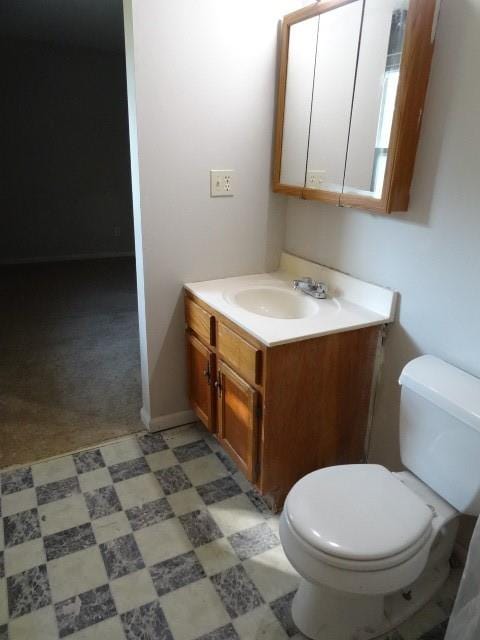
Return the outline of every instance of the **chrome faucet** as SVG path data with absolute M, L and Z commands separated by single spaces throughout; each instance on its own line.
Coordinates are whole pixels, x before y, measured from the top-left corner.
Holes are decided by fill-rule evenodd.
M 301 277 L 301 278 L 293 280 L 293 288 L 298 289 L 304 293 L 313 297 L 317 299 L 326 299 L 328 291 L 327 285 L 321 282 L 315 281 L 309 277 Z

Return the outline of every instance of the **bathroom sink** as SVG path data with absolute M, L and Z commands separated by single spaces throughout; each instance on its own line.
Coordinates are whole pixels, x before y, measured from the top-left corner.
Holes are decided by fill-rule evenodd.
M 314 315 L 318 310 L 318 304 L 301 293 L 277 287 L 265 287 L 248 288 L 238 291 L 227 296 L 227 300 L 250 312 L 263 316 L 280 319 L 299 319 L 308 317 Z

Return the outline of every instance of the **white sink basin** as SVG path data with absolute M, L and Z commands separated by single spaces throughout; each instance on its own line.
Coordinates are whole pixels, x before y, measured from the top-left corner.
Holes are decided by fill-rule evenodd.
M 250 312 L 263 316 L 280 319 L 297 319 L 306 318 L 313 315 L 318 312 L 318 305 L 311 299 L 307 298 L 305 294 L 276 287 L 266 287 L 248 288 L 238 291 L 227 296 L 228 301 Z

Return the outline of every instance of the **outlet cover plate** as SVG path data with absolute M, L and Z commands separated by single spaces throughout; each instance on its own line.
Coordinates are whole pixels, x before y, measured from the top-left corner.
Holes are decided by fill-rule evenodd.
M 210 172 L 210 193 L 211 197 L 230 197 L 234 196 L 234 170 L 216 170 L 212 169 Z

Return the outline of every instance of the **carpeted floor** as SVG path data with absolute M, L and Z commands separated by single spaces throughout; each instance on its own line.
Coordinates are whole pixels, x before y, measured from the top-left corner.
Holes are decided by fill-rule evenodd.
M 110 259 L 27 265 L 5 266 L 0 267 L 0 467 L 28 463 L 95 444 L 142 429 L 139 414 L 141 403 L 135 265 L 133 258 Z

